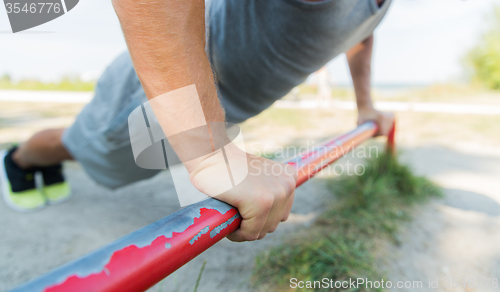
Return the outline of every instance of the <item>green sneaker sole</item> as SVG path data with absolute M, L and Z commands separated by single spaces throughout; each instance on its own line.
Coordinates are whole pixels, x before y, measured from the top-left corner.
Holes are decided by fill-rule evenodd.
M 2 186 L 2 196 L 7 205 L 12 209 L 17 211 L 24 212 L 30 212 L 38 210 L 46 206 L 46 200 L 43 194 L 37 189 L 28 190 L 20 192 L 13 192 L 6 173 L 4 163 L 5 159 L 5 155 L 7 155 L 7 150 L 2 150 L 0 153 L 0 179 Z
M 67 182 L 60 182 L 62 183 L 58 183 L 43 187 L 43 190 L 49 204 L 53 205 L 56 204 L 63 202 L 67 200 L 71 197 L 71 193 L 70 186 Z

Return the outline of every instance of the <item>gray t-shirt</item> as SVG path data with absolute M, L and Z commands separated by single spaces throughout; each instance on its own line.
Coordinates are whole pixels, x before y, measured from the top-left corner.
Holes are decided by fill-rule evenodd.
M 209 15 L 208 21 L 210 34 L 208 48 L 213 68 L 218 78 L 220 99 L 225 109 L 228 122 L 241 122 L 261 112 L 285 95 L 294 87 L 302 83 L 312 73 L 324 66 L 327 62 L 369 36 L 380 22 L 391 4 L 391 0 L 387 0 L 379 7 L 376 0 L 327 0 L 320 2 L 307 2 L 299 0 L 213 0 L 208 3 Z

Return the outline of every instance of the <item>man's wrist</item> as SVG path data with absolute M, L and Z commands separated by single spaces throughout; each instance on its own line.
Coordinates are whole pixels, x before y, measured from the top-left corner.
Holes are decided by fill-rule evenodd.
M 372 102 L 370 101 L 368 102 L 357 102 L 357 107 L 358 111 L 365 111 L 374 110 L 374 106 Z

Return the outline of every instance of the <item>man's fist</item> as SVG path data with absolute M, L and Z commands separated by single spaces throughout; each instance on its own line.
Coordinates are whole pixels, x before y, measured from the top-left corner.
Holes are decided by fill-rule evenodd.
M 358 117 L 357 124 L 360 125 L 364 123 L 369 121 L 373 121 L 377 123 L 379 127 L 379 131 L 378 131 L 377 135 L 382 135 L 387 136 L 391 130 L 395 119 L 393 113 L 388 113 L 379 111 L 372 107 L 367 107 L 363 108 L 358 108 Z
M 223 173 L 227 173 L 227 165 L 211 156 L 204 159 L 190 174 L 191 181 L 198 190 L 217 199 L 225 202 L 237 208 L 242 218 L 241 227 L 227 237 L 233 241 L 251 241 L 264 238 L 267 234 L 275 231 L 279 223 L 287 219 L 292 207 L 297 177 L 296 170 L 291 166 L 246 153 L 246 159 L 242 159 L 236 166 L 233 163 L 232 167 L 248 167 L 248 175 L 244 180 L 233 188 L 221 194 L 211 195 L 212 190 L 217 189 L 218 177 Z M 239 151 L 235 157 L 240 157 L 242 150 L 233 145 L 226 147 L 226 155 L 231 155 L 227 152 Z

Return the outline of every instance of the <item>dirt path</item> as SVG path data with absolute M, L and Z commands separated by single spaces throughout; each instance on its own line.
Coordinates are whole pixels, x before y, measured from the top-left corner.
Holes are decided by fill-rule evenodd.
M 443 187 L 445 198 L 422 207 L 416 212 L 414 221 L 402 232 L 400 245 L 388 245 L 383 256 L 389 278 L 394 282 L 401 281 L 423 281 L 422 289 L 411 288 L 406 291 L 500 291 L 499 285 L 494 290 L 494 285 L 485 278 L 495 278 L 500 280 L 500 191 L 500 151 L 497 155 L 476 153 L 466 153 L 440 147 L 428 147 L 405 152 L 406 159 L 419 174 L 425 175 Z M 435 284 L 429 287 L 429 279 Z

